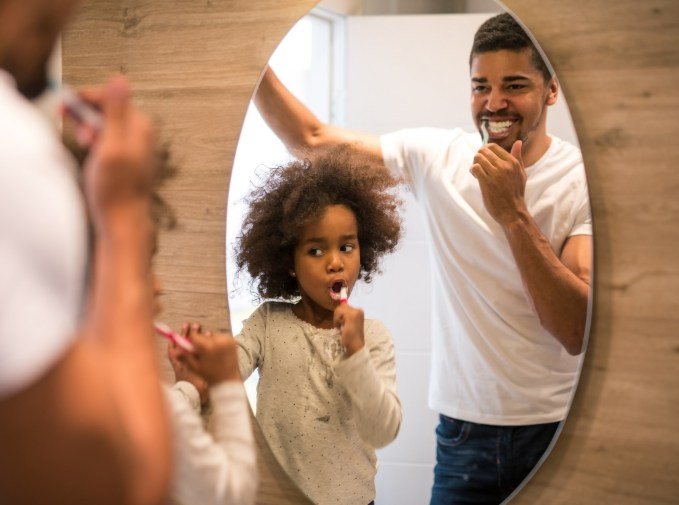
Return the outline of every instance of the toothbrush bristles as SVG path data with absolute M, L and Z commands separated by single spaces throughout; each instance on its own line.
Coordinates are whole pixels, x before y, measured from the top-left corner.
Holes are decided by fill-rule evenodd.
M 481 123 L 482 138 L 482 142 L 484 145 L 488 143 L 489 137 L 487 121 L 485 118 Z

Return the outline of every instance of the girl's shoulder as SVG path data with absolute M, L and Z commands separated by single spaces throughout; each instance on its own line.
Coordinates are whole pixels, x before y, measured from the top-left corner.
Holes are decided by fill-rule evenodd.
M 391 334 L 389 330 L 384 323 L 379 320 L 375 319 L 365 319 L 364 324 L 364 330 L 366 338 L 373 340 L 382 341 L 387 340 L 391 340 Z
M 283 301 L 265 301 L 259 305 L 259 306 L 250 317 L 262 320 L 265 322 L 284 317 L 289 317 L 292 313 L 292 303 Z
M 262 310 L 268 313 L 280 313 L 291 312 L 293 305 L 291 302 L 283 301 L 264 301 L 257 310 Z

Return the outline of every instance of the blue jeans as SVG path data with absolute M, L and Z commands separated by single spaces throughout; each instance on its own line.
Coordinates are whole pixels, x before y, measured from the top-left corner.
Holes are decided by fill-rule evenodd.
M 437 441 L 437 461 L 434 471 L 434 483 L 430 505 L 456 505 L 499 504 L 515 490 L 533 468 L 548 447 L 560 423 L 555 423 L 521 426 L 496 426 L 480 424 L 459 420 L 440 415 L 440 423 L 436 429 Z

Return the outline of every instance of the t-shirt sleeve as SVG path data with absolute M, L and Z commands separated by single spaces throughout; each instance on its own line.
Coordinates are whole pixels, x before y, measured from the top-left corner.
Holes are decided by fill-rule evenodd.
M 578 205 L 575 212 L 575 217 L 573 226 L 568 236 L 583 235 L 592 235 L 592 224 L 591 209 L 586 181 L 583 183 Z M 585 180 L 583 174 L 583 181 Z
M 416 128 L 402 130 L 382 135 L 380 139 L 383 160 L 388 169 L 397 177 L 403 178 L 417 199 L 420 192 L 421 182 L 425 179 L 439 157 L 445 153 L 454 139 L 464 133 L 461 129 L 449 130 L 434 128 Z
M 15 393 L 39 379 L 69 348 L 74 338 L 81 310 L 85 270 L 85 227 L 80 196 L 64 164 L 71 161 L 49 146 L 42 150 L 40 145 L 31 150 L 15 146 L 0 156 L 0 309 L 0 397 Z
M 238 358 L 240 371 L 242 379 L 246 380 L 252 373 L 256 369 L 261 365 L 264 359 L 264 343 L 266 331 L 266 316 L 268 303 L 264 303 L 259 307 L 244 321 L 242 330 L 235 338 L 238 349 Z

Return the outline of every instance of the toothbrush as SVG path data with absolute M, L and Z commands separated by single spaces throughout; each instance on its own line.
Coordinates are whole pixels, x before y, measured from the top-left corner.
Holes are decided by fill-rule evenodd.
M 194 352 L 195 348 L 192 343 L 182 336 L 172 331 L 171 328 L 163 323 L 155 322 L 154 327 L 156 332 L 176 344 L 180 347 L 185 351 L 190 353 Z
M 77 122 L 89 127 L 95 133 L 99 133 L 103 129 L 104 123 L 104 119 L 102 113 L 93 106 L 81 98 L 71 87 L 66 84 L 57 84 L 51 81 L 48 86 L 57 93 L 61 99 L 63 110 Z
M 484 118 L 481 122 L 482 141 L 483 145 L 487 144 L 489 139 L 488 126 L 487 124 L 488 120 Z
M 348 292 L 346 287 L 344 286 L 343 285 L 340 291 L 340 304 L 347 304 L 348 300 Z

